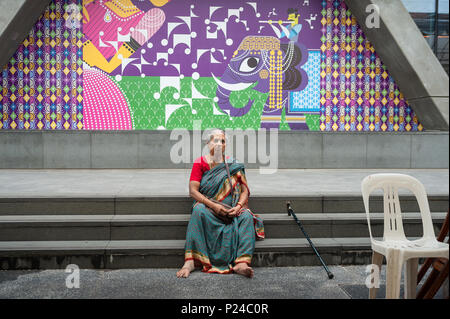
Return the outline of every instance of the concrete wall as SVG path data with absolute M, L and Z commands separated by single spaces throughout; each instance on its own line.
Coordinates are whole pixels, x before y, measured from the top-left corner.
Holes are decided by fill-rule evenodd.
M 180 140 L 170 140 L 170 131 L 68 131 L 64 132 L 54 131 L 0 131 L 0 168 L 135 168 L 190 168 L 192 164 L 192 150 L 186 163 L 174 164 L 170 158 L 170 151 Z M 278 144 L 278 168 L 352 168 L 449 168 L 449 132 L 403 133 L 344 133 L 279 131 L 277 136 Z M 266 166 L 257 156 L 256 163 L 248 163 L 248 140 L 245 139 L 246 168 L 258 168 Z M 186 131 L 189 136 L 185 141 L 188 148 L 193 145 L 193 131 Z M 273 153 L 275 144 L 271 143 L 266 149 L 267 154 Z M 257 152 L 257 144 L 251 142 L 249 146 L 254 146 Z M 256 143 L 262 137 L 256 136 Z M 269 135 L 265 143 L 269 144 Z M 233 139 L 235 145 L 237 140 Z
M 2 50 L 0 50 L 0 66 L 3 67 L 8 61 L 25 38 L 28 35 L 34 24 L 50 1 L 51 0 L 0 0 L 0 42 L 2 45 Z

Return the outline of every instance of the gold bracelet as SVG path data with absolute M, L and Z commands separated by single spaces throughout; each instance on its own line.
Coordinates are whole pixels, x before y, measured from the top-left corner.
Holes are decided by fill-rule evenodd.
M 236 205 L 236 206 L 239 205 L 240 205 L 242 209 L 243 205 L 243 203 L 242 205 L 239 201 Z

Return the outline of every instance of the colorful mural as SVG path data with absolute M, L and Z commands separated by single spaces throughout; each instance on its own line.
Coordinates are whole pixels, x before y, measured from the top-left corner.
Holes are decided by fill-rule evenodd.
M 361 131 L 417 131 L 423 128 L 373 48 L 342 0 L 329 1 L 311 0 L 280 0 L 275 4 L 268 1 L 212 0 L 205 4 L 204 0 L 53 0 L 28 37 L 1 73 L 3 89 L 0 97 L 3 109 L 2 129 L 156 130 L 182 128 L 192 129 L 194 121 L 200 120 L 203 129 L 212 127 L 249 129 L 276 128 L 284 130 Z
M 321 91 L 321 106 L 320 129 L 324 131 L 412 131 L 423 130 L 422 126 L 407 103 L 393 79 L 370 43 L 365 37 L 355 18 L 351 14 L 343 1 L 323 1 L 322 22 L 323 28 L 322 42 Z
M 2 89 L 0 100 L 3 116 L 0 126 L 1 129 L 18 129 L 25 130 L 42 129 L 51 130 L 60 129 L 70 130 L 83 128 L 83 106 L 82 102 L 83 78 L 82 45 L 83 34 L 73 21 L 77 21 L 78 17 L 74 14 L 73 5 L 77 2 L 67 1 L 53 1 L 49 6 L 35 25 L 29 35 L 18 49 L 2 72 L 0 78 Z

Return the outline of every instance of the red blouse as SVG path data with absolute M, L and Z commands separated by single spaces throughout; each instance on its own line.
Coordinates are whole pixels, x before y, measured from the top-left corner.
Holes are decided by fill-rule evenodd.
M 192 168 L 190 177 L 190 181 L 196 181 L 201 182 L 202 177 L 203 175 L 206 171 L 210 170 L 210 167 L 206 160 L 205 156 L 201 156 L 195 160 Z M 229 155 L 225 158 L 229 159 Z
M 190 177 L 190 181 L 196 181 L 200 182 L 204 173 L 210 169 L 209 165 L 203 155 L 195 160 L 192 168 Z

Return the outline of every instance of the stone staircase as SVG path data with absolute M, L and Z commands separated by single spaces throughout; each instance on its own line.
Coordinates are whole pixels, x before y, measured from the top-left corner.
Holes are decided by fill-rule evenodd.
M 24 198 L 10 196 L 0 199 L 0 270 L 21 269 L 59 269 L 75 263 L 81 268 L 111 269 L 126 268 L 179 267 L 183 264 L 184 242 L 192 200 L 185 195 L 157 197 L 109 196 L 76 197 L 68 192 L 65 196 Z M 258 195 L 251 197 L 250 208 L 264 219 L 266 240 L 257 242 L 253 262 L 253 266 L 287 266 L 320 265 L 318 260 L 295 222 L 286 212 L 286 200 L 291 201 L 292 207 L 327 264 L 370 264 L 371 251 L 366 217 L 360 194 L 323 195 L 307 196 Z M 420 237 L 422 233 L 421 217 L 415 199 L 410 196 L 402 196 L 401 206 L 404 213 L 404 228 L 408 237 Z M 448 208 L 448 194 L 429 195 L 429 201 L 436 233 L 441 226 Z M 383 228 L 382 197 L 376 196 L 371 199 L 372 218 L 371 222 L 374 236 L 381 237 Z
M 69 263 L 84 268 L 180 267 L 183 262 L 184 241 L 192 200 L 187 197 L 189 175 L 196 147 L 201 144 L 202 131 L 190 131 L 182 146 L 193 151 L 188 161 L 175 162 L 170 155 L 176 141 L 171 138 L 173 131 L 10 131 L 0 130 L 0 269 L 30 269 L 65 268 Z M 369 174 L 384 172 L 406 173 L 418 178 L 426 187 L 436 229 L 440 227 L 448 207 L 449 182 L 448 167 L 448 131 L 433 132 L 314 132 L 278 131 L 276 144 L 262 129 L 251 138 L 244 132 L 233 132 L 227 147 L 234 154 L 233 142 L 236 147 L 236 157 L 244 163 L 251 192 L 250 205 L 253 212 L 261 215 L 265 221 L 266 239 L 257 243 L 253 262 L 254 266 L 280 266 L 319 265 L 318 260 L 295 222 L 286 212 L 286 201 L 291 201 L 293 208 L 327 264 L 369 264 L 371 251 L 360 188 L 362 179 Z M 421 236 L 422 230 L 416 201 L 404 195 L 402 203 L 406 233 L 412 237 Z M 375 236 L 382 236 L 382 203 L 380 197 L 374 197 L 371 206 Z M 274 174 L 263 175 L 259 169 L 273 165 L 279 170 Z M 237 157 L 239 144 L 246 151 L 242 160 Z M 250 159 L 253 154 L 258 154 L 257 162 Z

